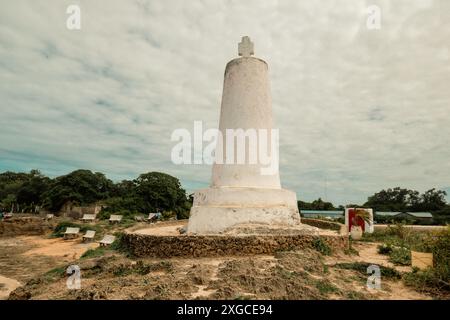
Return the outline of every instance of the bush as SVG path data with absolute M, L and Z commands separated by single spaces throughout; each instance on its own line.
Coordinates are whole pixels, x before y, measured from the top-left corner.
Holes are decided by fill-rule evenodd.
M 389 260 L 393 263 L 399 265 L 410 265 L 411 263 L 411 250 L 405 247 L 392 247 L 392 253 L 391 251 Z
M 390 235 L 395 236 L 402 240 L 406 238 L 409 233 L 407 229 L 405 228 L 405 224 L 404 222 L 402 223 L 396 223 L 393 225 L 388 225 L 386 232 L 387 235 Z
M 450 294 L 450 284 L 448 281 L 448 275 L 447 277 L 440 275 L 435 269 L 429 268 L 425 270 L 414 270 L 413 272 L 407 273 L 403 276 L 404 283 L 408 286 L 414 287 L 417 291 L 421 292 L 425 292 L 437 296 L 444 296 L 448 298 Z
M 425 270 L 415 270 L 412 272 L 405 275 L 404 278 L 405 284 L 415 287 L 418 291 L 427 292 L 439 296 L 443 296 L 447 298 L 450 296 L 450 227 L 448 227 L 444 230 L 429 234 L 424 240 L 424 247 L 429 248 L 433 255 L 433 267 Z
M 313 248 L 319 252 L 324 255 L 331 255 L 332 251 L 330 247 L 323 239 L 319 238 L 315 238 L 312 243 Z
M 430 236 L 432 238 L 428 241 L 432 242 L 429 244 L 432 248 L 432 252 L 434 257 L 434 267 L 436 272 L 444 281 L 449 282 L 450 276 L 450 225 L 447 229 Z
M 378 253 L 388 255 L 390 255 L 393 249 L 391 244 L 388 244 L 384 243 L 380 245 L 378 245 L 377 249 Z
M 124 242 L 123 240 L 123 236 L 124 234 L 120 232 L 113 233 L 116 238 L 114 242 L 109 246 L 109 249 L 117 251 L 124 252 L 126 251 L 126 247 Z
M 176 213 L 172 211 L 163 211 L 161 214 L 160 220 L 167 220 L 172 219 L 177 217 Z
M 186 210 L 178 209 L 180 210 L 176 210 L 176 215 L 178 220 L 188 219 L 190 215 L 190 210 Z

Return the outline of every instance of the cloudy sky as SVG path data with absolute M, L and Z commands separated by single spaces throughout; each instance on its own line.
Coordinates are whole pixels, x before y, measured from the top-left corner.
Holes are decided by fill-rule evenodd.
M 383 188 L 400 186 L 423 191 L 433 187 L 450 190 L 450 0 L 345 1 L 323 0 L 319 2 L 306 0 L 202 1 L 144 1 L 15 0 L 1 2 L 0 20 L 0 170 L 26 171 L 35 168 L 52 177 L 80 168 L 101 171 L 114 180 L 129 179 L 147 171 L 162 171 L 177 176 L 188 191 L 208 185 L 212 167 L 205 165 L 173 165 L 170 159 L 171 150 L 175 143 L 170 140 L 172 130 L 179 128 L 193 129 L 194 120 L 202 120 L 207 128 L 217 128 L 225 64 L 237 56 L 237 44 L 243 35 L 249 35 L 255 44 L 255 55 L 269 62 L 275 123 L 280 130 L 280 167 L 283 186 L 296 191 L 300 199 L 309 201 L 321 197 L 339 204 L 365 201 L 368 196 Z M 81 9 L 81 30 L 68 30 L 66 8 L 77 3 Z M 366 25 L 369 5 L 377 5 L 381 10 L 381 29 L 371 31 Z

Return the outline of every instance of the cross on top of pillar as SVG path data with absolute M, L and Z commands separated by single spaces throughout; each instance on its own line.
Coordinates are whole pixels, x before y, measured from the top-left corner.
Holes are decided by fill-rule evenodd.
M 248 36 L 244 36 L 241 41 L 238 45 L 238 52 L 239 56 L 248 57 L 252 55 L 254 55 L 254 44 L 253 44 Z

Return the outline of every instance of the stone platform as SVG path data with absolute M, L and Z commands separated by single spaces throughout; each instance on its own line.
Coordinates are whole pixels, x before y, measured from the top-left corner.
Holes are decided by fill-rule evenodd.
M 211 187 L 209 188 L 196 191 L 194 197 L 194 202 L 192 207 L 188 225 L 188 233 L 195 234 L 221 233 L 227 229 L 236 225 L 248 223 L 283 224 L 286 226 L 295 226 L 301 223 L 297 205 L 296 194 L 290 190 L 271 188 Z
M 163 222 L 152 225 L 142 225 L 127 229 L 123 238 L 123 243 L 132 254 L 137 257 L 156 257 L 160 258 L 187 257 L 240 256 L 259 254 L 273 254 L 278 251 L 287 250 L 293 250 L 305 248 L 313 248 L 319 239 L 335 250 L 344 249 L 348 244 L 348 235 L 339 233 L 343 226 L 337 223 L 311 219 L 304 219 L 302 225 L 297 228 L 290 228 L 262 225 L 242 225 L 237 228 L 232 228 L 220 234 L 193 235 L 179 234 L 177 229 L 186 225 L 188 221 Z

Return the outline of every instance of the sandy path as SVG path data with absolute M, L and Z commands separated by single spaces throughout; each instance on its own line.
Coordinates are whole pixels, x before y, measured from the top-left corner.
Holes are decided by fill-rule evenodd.
M 378 243 L 358 242 L 360 243 L 353 243 L 352 247 L 358 251 L 359 255 L 347 255 L 343 254 L 343 253 L 328 257 L 325 258 L 327 264 L 332 265 L 337 263 L 348 262 L 364 262 L 382 266 L 389 267 L 395 269 L 400 272 L 411 272 L 412 270 L 411 266 L 402 266 L 396 265 L 389 261 L 388 255 L 383 255 L 378 253 L 377 249 Z
M 19 239 L 33 246 L 33 248 L 23 253 L 23 255 L 27 256 L 34 255 L 43 255 L 56 257 L 60 257 L 67 258 L 63 260 L 72 260 L 80 258 L 81 255 L 89 249 L 93 249 L 98 247 L 98 243 L 93 242 L 89 243 L 82 243 L 81 239 L 65 240 L 59 238 L 47 239 L 35 236 L 26 236 L 21 238 Z
M 0 300 L 7 299 L 11 291 L 22 285 L 18 280 L 25 282 L 34 277 L 63 263 L 67 263 L 80 258 L 81 255 L 89 249 L 98 247 L 98 243 L 82 243 L 81 239 L 67 240 L 60 238 L 54 238 L 50 239 L 39 236 L 21 236 L 13 238 L 4 238 L 0 243 L 2 250 L 0 257 L 0 262 L 3 272 L 6 276 L 0 275 Z
M 395 265 L 388 260 L 388 256 L 377 253 L 377 247 L 379 243 L 358 242 L 353 244 L 353 248 L 359 251 L 359 256 L 354 255 L 350 256 L 341 253 L 330 257 L 325 257 L 325 264 L 332 265 L 339 263 L 356 262 L 362 262 L 369 263 L 381 266 L 390 267 L 400 272 L 411 272 L 412 270 L 411 266 L 401 266 Z M 354 281 L 353 286 L 358 288 L 362 292 L 367 292 L 377 295 L 378 299 L 389 300 L 427 300 L 432 298 L 428 295 L 420 293 L 404 285 L 404 284 L 401 280 L 395 281 L 384 279 L 381 284 L 381 290 L 371 289 Z M 341 270 L 338 272 L 342 273 L 344 271 Z
M 411 272 L 413 267 L 409 266 L 402 266 L 396 265 L 389 261 L 389 256 L 385 255 L 379 254 L 377 248 L 380 243 L 357 243 L 354 247 L 359 252 L 359 256 L 356 256 L 356 261 L 363 262 L 368 262 L 379 265 L 393 268 L 400 272 Z
M 21 283 L 13 279 L 8 278 L 0 275 L 0 300 L 4 300 L 8 298 L 10 292 L 16 289 L 17 287 L 21 286 Z

